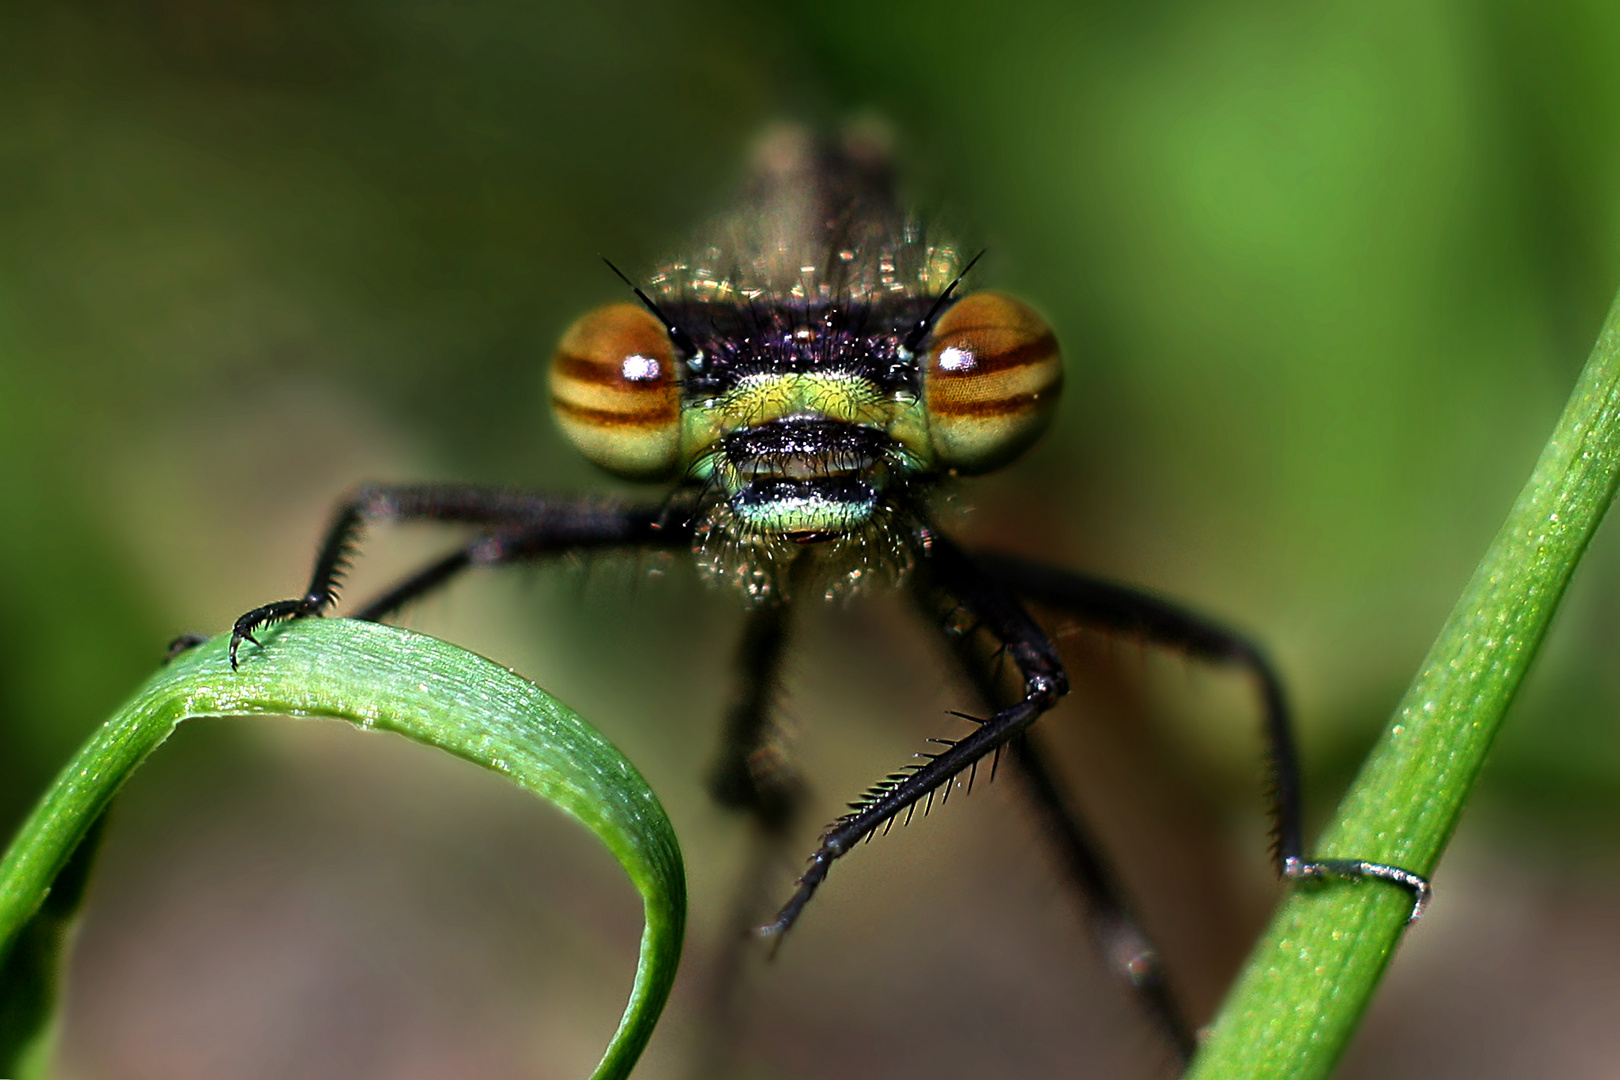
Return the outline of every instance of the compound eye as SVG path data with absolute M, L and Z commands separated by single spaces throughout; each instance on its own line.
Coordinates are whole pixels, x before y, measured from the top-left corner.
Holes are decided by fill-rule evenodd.
M 676 471 L 680 455 L 680 393 L 675 352 L 668 333 L 656 317 L 637 305 L 622 303 L 599 308 L 581 317 L 566 331 L 553 358 L 550 375 L 552 407 L 561 430 L 589 460 L 624 478 L 640 480 L 666 479 Z
M 1061 356 L 1055 337 L 1043 319 L 1023 303 L 1000 293 L 982 292 L 967 295 L 944 312 L 935 325 L 930 341 L 924 385 L 931 441 L 941 466 L 965 474 L 985 473 L 1009 463 L 1033 443 L 1050 422 L 1062 384 Z

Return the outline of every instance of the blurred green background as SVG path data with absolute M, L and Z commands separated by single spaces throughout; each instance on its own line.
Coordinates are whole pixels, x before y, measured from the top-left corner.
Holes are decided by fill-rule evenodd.
M 393 2 L 282 0 L 68 0 L 0 10 L 0 820 L 8 832 L 77 743 L 155 664 L 173 633 L 222 630 L 241 610 L 297 590 L 333 499 L 363 479 L 464 478 L 574 491 L 609 486 L 565 447 L 544 413 L 543 368 L 554 338 L 580 310 L 620 295 L 597 255 L 645 272 L 725 203 L 758 131 L 783 117 L 823 126 L 872 112 L 892 123 L 919 207 L 991 252 L 982 276 L 1043 309 L 1067 347 L 1069 388 L 1052 435 L 1013 470 L 962 489 L 953 518 L 968 537 L 1153 587 L 1250 629 L 1273 650 L 1296 695 L 1319 821 L 1396 699 L 1528 472 L 1620 281 L 1620 8 L 1590 1 L 864 4 Z M 582 1076 L 610 1029 L 629 981 L 638 910 L 608 857 L 510 792 L 408 749 L 320 728 L 214 724 L 184 733 L 133 786 L 114 829 L 81 942 L 66 1028 L 65 1076 Z M 573 703 L 627 750 L 668 803 L 691 856 L 695 933 L 672 1013 L 643 1070 L 646 1076 L 1163 1076 L 1168 1061 L 1098 966 L 1009 784 L 994 785 L 842 864 L 775 965 L 748 953 L 736 1012 L 716 1020 L 711 1003 L 738 923 L 728 904 L 747 834 L 704 802 L 700 779 L 725 696 L 738 612 L 683 568 L 624 561 L 471 580 L 408 621 L 509 663 Z M 1435 913 L 1410 936 L 1345 1076 L 1605 1076 L 1620 1046 L 1620 540 L 1600 533 L 1440 875 Z M 1274 895 L 1264 864 L 1252 723 L 1230 679 L 1072 636 L 1081 689 L 1047 734 L 1089 796 L 1195 1013 L 1205 1017 Z M 948 723 L 962 688 L 940 683 L 941 655 L 895 602 L 879 600 L 807 619 L 782 698 L 815 795 L 799 839 L 766 873 L 766 903 L 782 897 L 820 822 Z M 352 596 L 448 541 L 409 531 L 376 541 Z

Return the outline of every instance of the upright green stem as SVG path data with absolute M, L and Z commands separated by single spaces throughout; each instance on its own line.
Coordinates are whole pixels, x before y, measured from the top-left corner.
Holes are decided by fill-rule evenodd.
M 1617 299 L 1565 411 L 1503 527 L 1492 543 L 1319 846 L 1323 858 L 1364 858 L 1430 874 L 1449 839 L 1497 730 L 1542 641 L 1569 579 L 1620 483 L 1620 304 Z M 1192 1066 L 1190 1077 L 1305 1080 L 1327 1076 L 1337 1063 L 1400 937 L 1411 898 L 1397 887 L 1367 881 L 1298 887 L 1289 896 L 1256 948 Z

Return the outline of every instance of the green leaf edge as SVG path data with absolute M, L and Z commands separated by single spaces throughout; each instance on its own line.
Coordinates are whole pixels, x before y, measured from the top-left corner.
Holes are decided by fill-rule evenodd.
M 1561 418 L 1501 530 L 1489 548 L 1318 846 L 1323 858 L 1361 858 L 1431 874 L 1455 827 L 1497 731 L 1551 623 L 1568 582 L 1620 485 L 1620 302 L 1617 297 Z M 1402 934 L 1412 902 L 1406 890 L 1384 883 L 1359 881 L 1312 884 L 1294 888 L 1257 944 L 1186 1075 L 1194 1079 L 1315 1080 L 1330 1075 L 1354 1032 Z
M 673 983 L 685 933 L 686 885 L 680 849 L 666 813 L 641 775 L 598 731 L 543 690 L 490 660 L 431 637 L 388 626 L 334 618 L 293 622 L 260 635 L 266 647 L 243 646 L 240 671 L 230 670 L 224 635 L 183 653 L 154 675 L 85 745 L 57 778 L 0 861 L 0 972 L 17 979 L 16 946 L 31 935 L 59 939 L 72 912 L 51 911 L 46 902 L 57 879 L 133 770 L 186 719 L 262 715 L 338 719 L 369 729 L 392 731 L 498 772 L 585 824 L 613 854 L 643 897 L 645 923 L 635 978 L 623 1017 L 594 1073 L 594 1080 L 627 1077 L 649 1038 Z M 51 986 L 11 987 L 4 999 L 16 1002 L 19 992 L 45 998 L 39 1029 L 0 1049 L 0 1075 L 42 1075 L 48 1047 Z

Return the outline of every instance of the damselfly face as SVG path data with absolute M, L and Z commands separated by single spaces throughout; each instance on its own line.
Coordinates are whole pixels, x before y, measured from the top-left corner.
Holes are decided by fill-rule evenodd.
M 787 567 L 813 547 L 829 593 L 847 590 L 876 575 L 893 580 L 907 573 L 920 537 L 922 501 L 941 475 L 987 472 L 1011 461 L 1036 439 L 1050 420 L 1063 377 L 1057 343 L 1044 321 L 1021 302 L 995 292 L 956 295 L 964 264 L 958 247 L 932 238 L 899 205 L 884 154 L 875 146 L 820 147 L 802 133 L 788 130 L 763 142 L 751 191 L 741 210 L 721 220 L 697 255 L 663 266 L 641 293 L 643 305 L 617 304 L 588 313 L 565 333 L 552 365 L 552 402 L 561 428 L 590 459 L 625 478 L 676 481 L 696 506 L 694 544 L 702 568 L 760 599 L 784 589 Z

